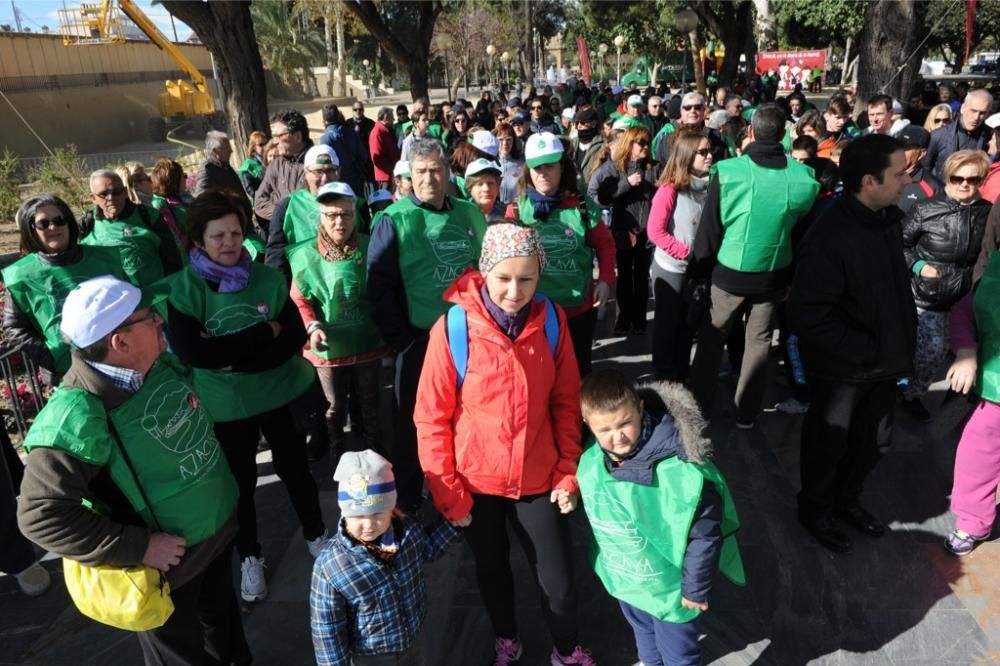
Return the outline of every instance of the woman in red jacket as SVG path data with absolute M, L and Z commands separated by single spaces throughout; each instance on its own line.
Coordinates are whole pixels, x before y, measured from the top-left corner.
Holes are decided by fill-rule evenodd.
M 563 309 L 535 293 L 546 259 L 538 232 L 507 220 L 487 228 L 478 270 L 467 270 L 443 295 L 459 307 L 440 318 L 431 331 L 413 418 L 417 429 L 419 456 L 435 506 L 452 523 L 462 528 L 475 557 L 477 582 L 496 636 L 494 665 L 507 666 L 522 656 L 514 614 L 513 581 L 506 524 L 509 519 L 529 557 L 542 590 L 542 611 L 554 640 L 552 664 L 594 664 L 589 652 L 578 646 L 575 600 L 570 570 L 568 521 L 559 514 L 572 512 L 577 502 L 576 464 L 581 454 L 579 393 L 580 378 Z

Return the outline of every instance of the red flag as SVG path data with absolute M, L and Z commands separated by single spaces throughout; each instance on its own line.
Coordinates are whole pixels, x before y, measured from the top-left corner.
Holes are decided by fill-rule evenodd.
M 589 87 L 591 84 L 591 66 L 589 56 L 589 52 L 585 38 L 578 35 L 576 39 L 580 63 L 581 73 L 585 84 Z
M 977 0 L 966 0 L 966 19 L 965 24 L 966 36 L 965 55 L 964 62 L 968 63 L 970 52 L 976 12 L 977 10 Z

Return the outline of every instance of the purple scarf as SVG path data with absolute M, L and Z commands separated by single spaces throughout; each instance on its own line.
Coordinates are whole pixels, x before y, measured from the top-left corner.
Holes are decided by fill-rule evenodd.
M 558 207 L 562 200 L 560 196 L 550 196 L 542 194 L 533 187 L 528 187 L 526 190 L 526 196 L 530 199 L 536 218 L 543 219 L 547 217 L 551 211 Z
M 517 313 L 511 314 L 506 312 L 492 301 L 489 295 L 486 285 L 484 284 L 481 289 L 481 297 L 486 308 L 500 329 L 512 340 L 516 339 L 523 330 L 527 321 L 530 312 L 531 306 L 530 302 L 519 310 Z
M 190 252 L 191 267 L 198 275 L 207 281 L 218 283 L 218 293 L 229 293 L 241 291 L 247 286 L 249 280 L 251 260 L 247 250 L 243 247 L 238 263 L 233 266 L 224 266 L 215 262 L 201 249 L 193 246 Z

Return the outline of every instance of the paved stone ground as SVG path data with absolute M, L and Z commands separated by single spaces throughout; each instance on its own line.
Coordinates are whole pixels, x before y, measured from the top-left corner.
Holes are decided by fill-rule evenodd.
M 857 535 L 854 552 L 836 557 L 809 540 L 795 521 L 800 418 L 767 412 L 753 432 L 732 429 L 732 380 L 722 379 L 712 431 L 717 461 L 729 479 L 742 522 L 739 540 L 750 582 L 743 589 L 719 579 L 704 621 L 704 663 L 723 666 L 754 664 L 764 666 L 894 664 L 927 666 L 1000 663 L 1000 544 L 988 541 L 962 561 L 943 552 L 940 541 L 952 526 L 947 503 L 955 445 L 964 408 L 960 400 L 941 407 L 941 391 L 927 401 L 936 416 L 930 425 L 918 425 L 900 417 L 895 444 L 869 481 L 865 500 L 872 510 L 891 524 L 894 531 L 879 541 Z M 257 664 L 311 664 L 307 598 L 311 560 L 296 528 L 286 494 L 263 456 L 257 501 L 270 583 L 270 597 L 246 610 L 245 626 Z M 64 590 L 58 561 L 48 561 L 56 583 L 48 594 L 38 599 L 24 599 L 11 578 L 0 578 L 0 664 L 67 666 L 140 664 L 141 660 L 135 638 L 88 621 L 75 611 Z M 430 570 L 430 614 L 427 622 L 432 666 L 486 664 L 492 636 L 476 590 L 470 552 L 458 544 Z M 586 554 L 591 536 L 581 511 L 572 517 L 582 639 L 604 666 L 627 666 L 637 661 L 631 635 L 618 610 L 587 566 Z M 550 645 L 538 605 L 538 594 L 521 551 L 514 547 L 520 627 L 526 647 L 525 666 L 546 665 Z M 610 317 L 599 325 L 602 335 L 594 355 L 599 363 L 616 363 L 638 377 L 648 368 L 648 338 L 607 338 Z M 328 522 L 336 519 L 335 490 L 326 461 L 313 465 Z M 778 377 L 771 403 L 786 397 Z

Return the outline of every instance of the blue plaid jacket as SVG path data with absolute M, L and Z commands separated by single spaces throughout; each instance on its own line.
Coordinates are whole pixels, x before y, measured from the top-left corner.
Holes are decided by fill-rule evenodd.
M 428 528 L 411 519 L 393 519 L 393 525 L 402 527 L 398 553 L 387 561 L 379 561 L 360 544 L 346 536 L 342 518 L 336 533 L 327 543 L 314 565 L 310 596 L 312 638 L 317 664 L 321 666 L 347 666 L 349 654 L 368 655 L 399 653 L 408 649 L 417 635 L 426 614 L 426 586 L 423 565 L 441 557 L 460 532 L 445 521 Z

